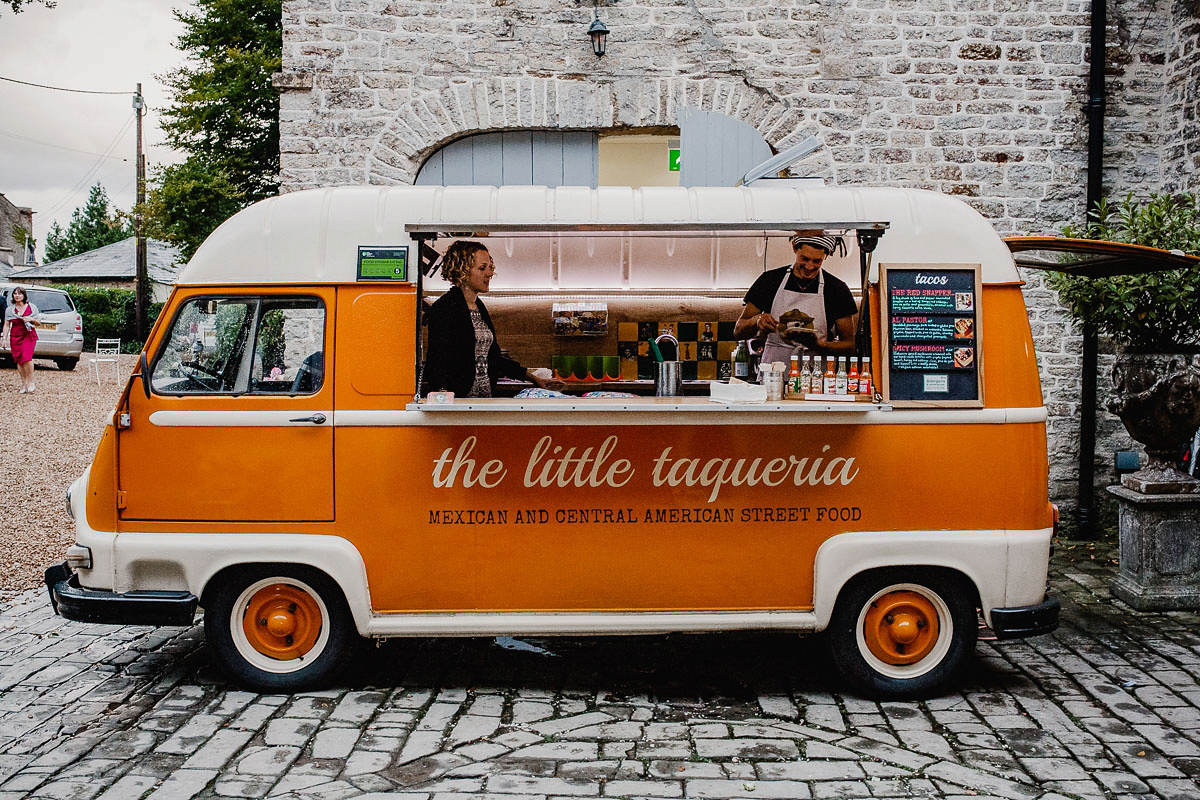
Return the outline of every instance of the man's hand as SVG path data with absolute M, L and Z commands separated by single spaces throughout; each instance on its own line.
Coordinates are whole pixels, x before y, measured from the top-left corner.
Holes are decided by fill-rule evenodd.
M 757 315 L 756 330 L 756 335 L 764 335 L 769 333 L 775 331 L 780 322 L 768 312 L 762 312 Z

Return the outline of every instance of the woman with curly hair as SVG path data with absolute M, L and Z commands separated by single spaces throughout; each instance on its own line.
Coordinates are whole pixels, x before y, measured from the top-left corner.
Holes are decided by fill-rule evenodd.
M 516 361 L 501 355 L 490 316 L 479 296 L 488 292 L 495 270 L 492 258 L 484 245 L 470 241 L 455 241 L 447 250 L 441 262 L 441 274 L 453 286 L 427 310 L 425 317 L 429 343 L 422 379 L 421 394 L 433 391 L 450 391 L 460 397 L 492 397 L 499 377 L 530 381 L 542 388 L 549 388 L 553 382 L 533 374 Z

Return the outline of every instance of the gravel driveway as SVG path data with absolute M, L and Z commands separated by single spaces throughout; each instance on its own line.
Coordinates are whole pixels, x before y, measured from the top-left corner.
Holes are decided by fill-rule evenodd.
M 40 587 L 45 566 L 62 559 L 65 549 L 75 541 L 72 523 L 65 510 L 65 491 L 87 466 L 137 357 L 130 355 L 120 357 L 119 382 L 113 380 L 112 365 L 101 365 L 101 386 L 88 371 L 86 353 L 75 371 L 66 372 L 56 369 L 51 362 L 35 361 L 35 393 L 26 395 L 18 394 L 19 384 L 15 368 L 0 369 L 0 410 L 4 431 L 0 453 L 0 535 L 4 557 L 0 559 L 0 592 Z

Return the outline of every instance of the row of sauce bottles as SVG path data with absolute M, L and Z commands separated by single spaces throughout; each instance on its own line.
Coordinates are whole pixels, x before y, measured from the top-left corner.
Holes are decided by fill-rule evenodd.
M 869 355 L 861 358 L 861 369 L 858 357 L 836 357 L 836 369 L 834 356 L 824 357 L 824 367 L 817 361 L 821 356 L 804 355 L 802 366 L 798 355 L 792 355 L 786 390 L 788 398 L 801 399 L 807 394 L 848 395 L 862 395 L 871 396 L 873 392 Z
M 800 355 L 792 355 L 790 369 L 786 386 L 786 393 L 789 398 L 802 399 L 805 394 L 872 395 L 873 391 L 869 356 L 861 357 L 861 364 L 857 357 L 824 357 L 817 355 L 802 355 L 803 363 Z M 750 355 L 746 343 L 741 341 L 732 355 L 732 376 L 742 380 L 749 380 L 750 366 Z

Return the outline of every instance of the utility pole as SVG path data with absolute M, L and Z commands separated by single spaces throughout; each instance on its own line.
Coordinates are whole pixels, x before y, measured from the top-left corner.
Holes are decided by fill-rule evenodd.
M 144 343 L 148 333 L 146 324 L 147 298 L 147 282 L 146 245 L 144 225 L 145 181 L 145 160 L 143 150 L 142 118 L 144 114 L 144 103 L 142 93 L 142 84 L 138 82 L 136 92 L 133 99 L 133 107 L 137 116 L 136 125 L 136 202 L 134 218 L 135 230 L 136 269 L 135 306 L 137 336 Z

